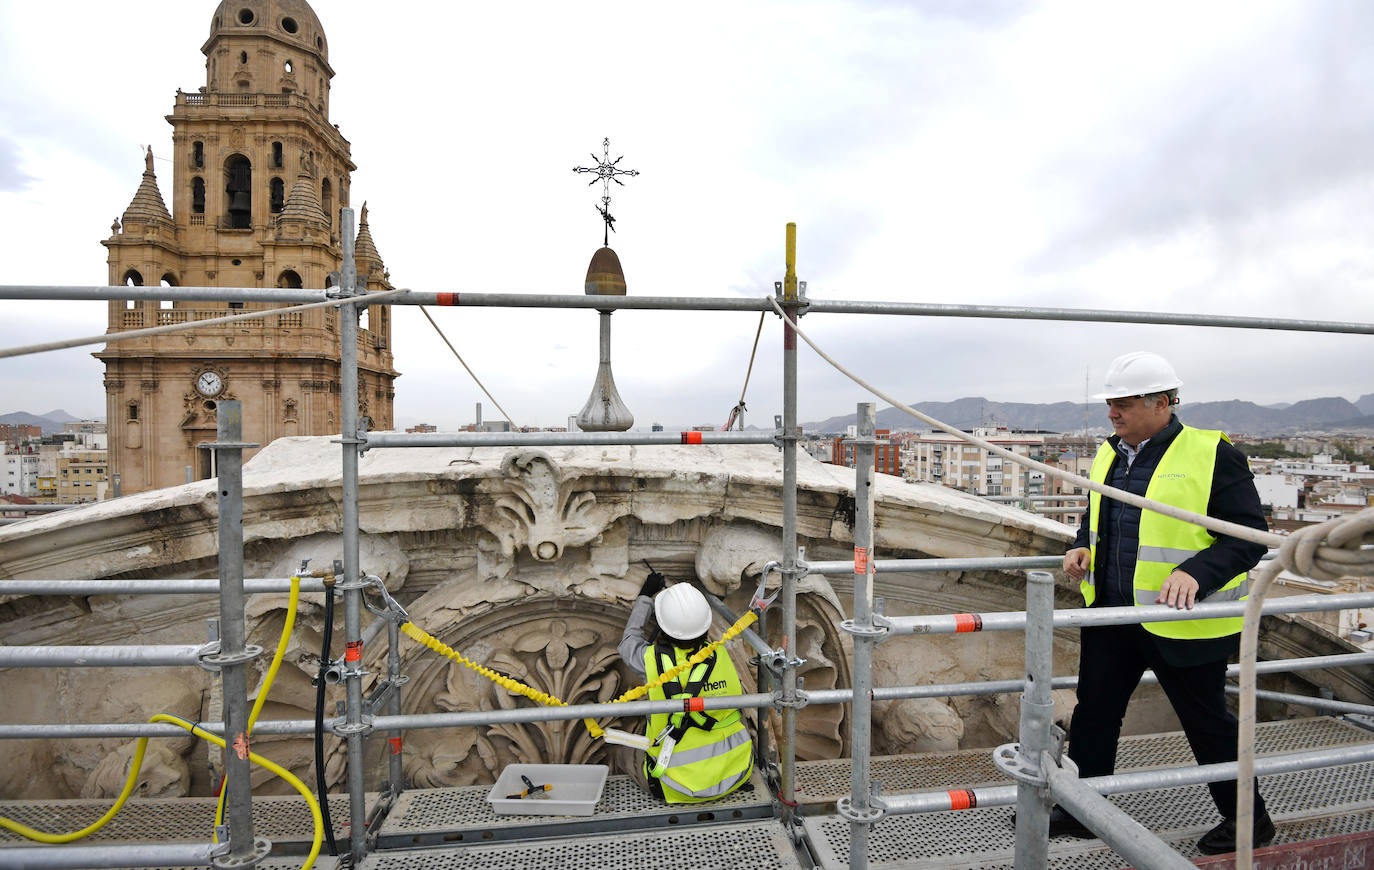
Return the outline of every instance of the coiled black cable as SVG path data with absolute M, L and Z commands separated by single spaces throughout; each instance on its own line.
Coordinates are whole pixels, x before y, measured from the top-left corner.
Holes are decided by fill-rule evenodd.
M 322 815 L 324 831 L 331 855 L 338 856 L 328 801 L 324 754 L 324 714 L 326 674 L 331 662 L 331 650 L 334 615 L 334 584 L 327 581 L 325 585 L 325 600 L 324 625 L 320 658 L 320 667 L 316 682 L 314 753 L 316 776 L 317 797 Z

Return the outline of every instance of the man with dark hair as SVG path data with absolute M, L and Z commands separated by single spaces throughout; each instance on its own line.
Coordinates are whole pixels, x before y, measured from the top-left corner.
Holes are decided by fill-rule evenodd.
M 1082 628 L 1077 704 L 1071 720 L 1068 753 L 1084 778 L 1113 773 L 1121 725 L 1130 697 L 1145 669 L 1153 670 L 1179 718 L 1196 760 L 1202 765 L 1237 760 L 1238 722 L 1225 705 L 1224 682 L 1227 660 L 1237 649 L 1241 618 L 1208 619 Z M 1259 529 L 1268 529 L 1246 458 L 1223 433 L 1184 426 L 1172 411 L 1181 382 L 1168 362 L 1152 352 L 1132 352 L 1116 358 L 1108 369 L 1105 390 L 1094 398 L 1105 399 L 1115 434 L 1101 445 L 1089 474 L 1094 481 L 1191 511 Z M 1201 527 L 1092 493 L 1074 547 L 1065 554 L 1063 568 L 1070 579 L 1079 580 L 1087 607 L 1164 604 L 1190 610 L 1196 602 L 1243 600 L 1248 592 L 1247 573 L 1263 555 L 1265 547 L 1209 532 Z M 1198 841 L 1199 850 L 1210 855 L 1235 851 L 1237 783 L 1233 780 L 1208 784 L 1222 821 Z M 1253 831 L 1256 847 L 1271 842 L 1276 832 L 1256 785 Z M 1089 837 L 1093 834 L 1060 807 L 1052 809 L 1050 833 Z

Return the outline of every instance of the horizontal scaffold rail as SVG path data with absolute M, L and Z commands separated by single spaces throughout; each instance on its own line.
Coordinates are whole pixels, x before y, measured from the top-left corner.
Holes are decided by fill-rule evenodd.
M 174 866 L 200 867 L 209 865 L 214 858 L 228 852 L 229 844 L 197 843 L 157 843 L 153 844 L 104 844 L 93 846 L 54 846 L 50 845 L 15 847 L 7 846 L 0 850 L 0 861 L 6 867 L 25 868 L 29 870 L 74 870 L 78 868 L 140 868 Z
M 1199 603 L 1194 608 L 1180 610 L 1163 604 L 1066 609 L 1053 611 L 1054 628 L 1064 628 L 1147 623 L 1221 617 L 1239 617 L 1245 615 L 1246 601 L 1229 601 L 1217 603 Z M 937 634 L 991 631 L 1024 630 L 1028 621 L 1025 611 L 881 618 L 881 624 L 894 634 Z M 1364 593 L 1299 595 L 1264 601 L 1261 612 L 1266 615 L 1294 613 L 1306 611 L 1330 611 L 1374 606 L 1374 593 Z
M 191 594 L 220 594 L 220 583 L 218 579 L 169 578 L 165 579 L 118 579 L 62 580 L 24 579 L 0 581 L 0 594 L 47 595 L 82 595 Z M 253 594 L 288 593 L 291 587 L 291 578 L 255 578 L 243 580 L 244 592 Z M 324 591 L 323 579 L 301 577 L 299 591 L 305 593 Z
M 770 431 L 694 431 L 637 433 L 633 432 L 494 432 L 414 433 L 370 432 L 365 435 L 364 449 L 412 447 L 539 446 L 668 445 L 753 444 L 776 444 L 780 433 Z
M 801 301 L 804 313 L 861 314 L 1151 324 L 1374 335 L 1374 324 L 1365 323 L 1208 314 L 1166 313 L 1120 310 L 814 299 Z M 376 304 L 478 307 L 626 310 L 705 310 L 754 312 L 771 310 L 770 297 L 645 296 L 593 296 L 564 294 L 419 292 L 406 290 Z M 255 302 L 298 305 L 338 298 L 324 290 L 296 290 L 265 288 L 0 285 L 0 299 L 77 300 L 110 301 L 137 299 Z M 353 297 L 366 304 L 367 294 Z
M 912 559 L 879 559 L 870 561 L 875 573 L 904 573 L 995 570 L 1014 571 L 1033 569 L 1061 568 L 1063 556 L 1027 556 L 1020 557 L 940 558 Z M 854 562 L 847 560 L 813 562 L 799 562 L 798 567 L 809 573 L 828 575 L 854 573 Z M 1273 549 L 1263 556 L 1262 561 L 1275 558 L 1278 551 Z
M 152 723 L 0 723 L 0 739 L 60 738 L 65 739 L 158 737 L 184 737 L 185 730 L 177 726 Z M 1024 691 L 1025 681 L 1014 679 L 912 686 L 876 687 L 871 690 L 874 701 L 1007 694 Z M 1374 664 L 1374 653 L 1365 652 L 1258 662 L 1257 674 L 1283 673 Z M 314 720 L 279 720 L 259 720 L 254 733 L 278 735 L 313 734 Z M 672 710 L 673 702 L 637 701 L 611 705 L 587 705 L 606 712 L 605 716 L 645 715 L 656 710 L 651 705 Z M 852 702 L 852 689 L 834 689 L 807 692 L 808 705 L 827 705 Z M 524 710 L 545 710 L 549 721 L 583 718 L 573 707 L 517 708 Z M 743 696 L 751 701 L 747 704 L 736 701 L 728 706 L 749 708 L 767 706 L 774 696 L 759 694 Z M 1077 686 L 1077 676 L 1053 677 L 1053 689 L 1071 689 Z M 201 722 L 199 727 L 216 734 L 223 734 L 223 722 Z M 1146 684 L 1158 682 L 1152 671 L 1146 670 L 1140 681 Z M 1293 704 L 1322 700 L 1291 694 Z M 1239 674 L 1239 665 L 1230 665 L 1226 675 L 1233 677 Z M 419 717 L 450 715 L 446 714 L 414 714 Z M 341 720 L 328 720 L 334 724 Z
M 135 645 L 0 646 L 0 668 L 39 667 L 147 667 L 196 666 L 201 664 L 201 656 L 213 650 L 206 645 Z

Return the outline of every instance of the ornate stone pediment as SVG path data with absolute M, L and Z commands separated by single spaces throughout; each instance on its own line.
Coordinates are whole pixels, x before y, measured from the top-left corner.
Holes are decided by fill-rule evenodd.
M 597 538 L 610 521 L 610 512 L 599 505 L 595 494 L 578 479 L 565 480 L 560 469 L 546 453 L 536 450 L 522 450 L 508 454 L 501 462 L 503 492 L 494 497 L 493 506 L 497 514 L 486 526 L 500 539 L 504 553 L 508 557 L 521 547 L 526 547 L 534 558 L 543 562 L 558 561 L 566 547 L 585 544 Z

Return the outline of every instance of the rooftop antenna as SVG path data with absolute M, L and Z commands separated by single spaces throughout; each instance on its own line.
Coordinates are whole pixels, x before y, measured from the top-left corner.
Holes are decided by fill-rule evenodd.
M 620 169 L 618 163 L 623 159 L 623 155 L 612 161 L 609 157 L 609 137 L 603 139 L 603 157 L 598 159 L 594 153 L 590 155 L 597 165 L 590 167 L 574 167 L 573 171 L 580 174 L 585 173 L 596 174 L 588 186 L 593 185 L 599 181 L 603 184 L 602 204 L 596 208 L 601 214 L 604 223 L 603 246 L 609 247 L 609 232 L 614 230 L 614 219 L 609 210 L 611 199 L 608 186 L 612 182 L 624 186 L 617 176 L 636 176 L 640 173 L 636 170 Z

